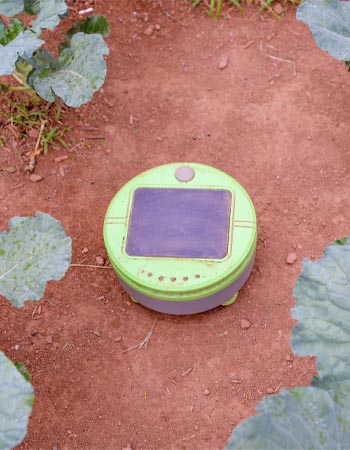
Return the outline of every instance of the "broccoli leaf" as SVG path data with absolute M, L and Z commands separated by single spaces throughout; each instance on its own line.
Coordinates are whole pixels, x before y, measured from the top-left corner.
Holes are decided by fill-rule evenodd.
M 32 26 L 35 31 L 39 33 L 43 29 L 48 29 L 53 30 L 57 26 L 60 21 L 61 17 L 66 15 L 68 8 L 66 4 L 65 0 L 40 0 L 40 11 L 36 19 L 32 21 Z
M 350 238 L 346 237 L 338 240 L 325 248 L 323 257 L 318 262 L 304 261 L 302 272 L 295 285 L 294 295 L 298 301 L 292 311 L 293 317 L 299 321 L 292 331 L 292 345 L 294 352 L 300 355 L 317 355 L 317 365 L 319 377 L 313 377 L 312 387 L 299 387 L 264 399 L 258 406 L 259 414 L 242 423 L 234 430 L 226 450 L 239 449 L 294 449 L 299 448 L 325 450 L 332 448 L 349 448 L 350 436 L 350 359 L 349 355 L 350 343 Z
M 33 54 L 40 46 L 44 44 L 44 41 L 40 39 L 38 35 L 30 30 L 25 30 L 18 33 L 16 37 L 6 45 L 0 44 L 0 59 L 1 63 L 0 68 L 0 76 L 5 75 L 10 75 L 15 69 L 16 63 L 20 57 L 26 59 L 30 58 Z
M 9 450 L 19 444 L 23 439 L 27 430 L 28 419 L 31 412 L 34 401 L 34 392 L 32 386 L 9 359 L 0 351 L 0 450 Z
M 13 16 L 22 12 L 24 8 L 24 0 L 0 0 L 0 14 L 10 17 L 11 16 Z
M 31 15 L 35 15 L 39 14 L 40 10 L 40 0 L 24 0 L 24 10 L 27 14 Z
M 292 347 L 295 353 L 302 355 L 316 355 L 318 372 L 321 378 L 326 376 L 334 381 L 350 380 L 350 329 L 349 325 L 350 321 L 350 238 L 346 238 L 330 244 L 324 251 L 324 255 L 319 261 L 313 262 L 307 260 L 303 261 L 303 270 L 296 283 L 294 290 L 294 295 L 298 301 L 292 311 L 292 316 L 299 321 L 292 331 Z
M 91 34 L 77 33 L 72 38 L 71 43 L 71 47 L 62 51 L 56 63 L 56 67 L 51 63 L 50 67 L 40 68 L 33 71 L 28 79 L 29 84 L 34 88 L 41 97 L 48 101 L 53 102 L 56 95 L 62 99 L 68 106 L 77 107 L 90 101 L 94 92 L 98 90 L 104 82 L 106 74 L 106 65 L 103 56 L 109 54 L 109 49 L 100 34 Z
M 349 448 L 350 436 L 350 403 L 349 396 L 343 397 L 331 391 L 327 391 L 313 387 L 299 387 L 289 390 L 283 390 L 280 394 L 267 397 L 260 402 L 257 408 L 259 414 L 243 422 L 236 427 L 227 445 L 226 450 L 280 450 L 311 449 L 324 450 Z
M 87 34 L 100 34 L 103 36 L 108 36 L 110 31 L 109 24 L 108 20 L 103 15 L 96 15 L 94 14 L 73 24 L 73 26 L 66 32 L 64 42 L 60 46 L 60 51 L 70 46 L 71 38 L 80 31 Z
M 306 0 L 298 7 L 297 14 L 297 19 L 304 22 L 309 25 L 317 44 L 320 48 L 329 52 L 335 59 L 347 61 L 350 60 L 350 2 L 346 1 L 332 0 Z
M 43 295 L 47 281 L 61 279 L 69 267 L 71 258 L 71 240 L 65 233 L 59 221 L 47 214 L 38 212 L 35 217 L 14 217 L 9 222 L 10 232 L 0 232 L 0 294 L 8 298 L 17 307 L 23 306 L 25 300 L 39 300 Z

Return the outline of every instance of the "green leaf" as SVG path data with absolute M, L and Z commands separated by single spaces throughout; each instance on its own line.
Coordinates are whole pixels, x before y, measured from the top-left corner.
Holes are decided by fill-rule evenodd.
M 35 70 L 28 79 L 29 83 L 37 92 L 42 98 L 50 102 L 54 101 L 56 95 L 62 99 L 68 106 L 77 107 L 90 101 L 94 92 L 98 90 L 104 82 L 106 74 L 106 65 L 103 56 L 109 54 L 109 50 L 101 35 L 97 34 L 90 35 L 82 33 L 77 33 L 72 38 L 71 43 L 71 47 L 62 51 L 57 62 L 56 68 L 47 68 Z
M 9 222 L 10 232 L 0 232 L 0 294 L 8 298 L 14 305 L 19 307 L 23 306 L 25 300 L 38 300 L 43 296 L 47 281 L 61 279 L 69 267 L 71 258 L 71 239 L 67 237 L 59 221 L 47 214 L 38 212 L 35 217 L 14 217 Z
M 60 51 L 70 46 L 71 38 L 80 31 L 87 34 L 100 34 L 103 36 L 108 36 L 110 31 L 109 23 L 105 16 L 92 14 L 92 15 L 73 24 L 73 26 L 66 32 L 64 42 L 60 46 Z
M 249 450 L 287 450 L 304 449 L 313 450 L 348 449 L 350 440 L 350 405 L 349 396 L 344 398 L 331 391 L 326 391 L 312 387 L 298 387 L 287 391 L 283 391 L 279 394 L 267 397 L 260 402 L 257 409 L 260 413 L 237 426 L 228 443 L 226 450 L 242 449 Z
M 24 0 L 24 10 L 27 14 L 32 15 L 38 15 L 40 11 L 40 0 Z
M 294 295 L 298 301 L 292 311 L 292 316 L 299 321 L 292 331 L 292 347 L 295 353 L 301 355 L 316 355 L 318 372 L 321 378 L 327 376 L 343 381 L 350 378 L 350 266 L 350 238 L 345 238 L 326 247 L 323 257 L 317 263 L 306 260 L 303 263 L 303 270 L 296 283 L 294 290 Z
M 17 369 L 22 376 L 28 381 L 30 381 L 30 375 L 27 371 L 25 367 L 24 363 L 17 361 L 13 363 Z
M 53 30 L 58 24 L 60 22 L 61 16 L 64 16 L 67 12 L 68 8 L 66 4 L 65 0 L 40 0 L 40 11 L 36 19 L 32 23 L 33 30 L 39 32 L 43 29 L 48 29 Z
M 9 450 L 19 444 L 23 439 L 27 431 L 28 418 L 31 412 L 34 400 L 34 392 L 31 385 L 17 369 L 13 363 L 0 351 L 0 450 Z
M 0 44 L 2 45 L 6 45 L 10 42 L 14 40 L 19 34 L 22 31 L 26 30 L 24 23 L 20 20 L 16 18 L 10 20 L 9 27 L 5 26 L 4 22 L 0 21 Z
M 350 60 L 350 2 L 346 1 L 332 0 L 306 0 L 298 7 L 297 14 L 297 19 L 304 22 L 309 25 L 318 46 L 322 49 L 327 51 L 335 58 L 341 60 Z
M 0 17 L 0 44 L 5 44 L 6 42 L 6 38 L 8 31 L 7 27 L 4 22 L 3 22 Z
M 34 69 L 46 69 L 48 68 L 57 69 L 59 66 L 53 55 L 45 49 L 38 49 L 31 58 L 26 61 L 32 65 Z M 30 79 L 31 73 L 29 76 L 28 82 L 30 83 Z M 32 73 L 34 72 L 33 70 Z
M 24 0 L 0 0 L 0 14 L 10 17 L 11 16 L 13 16 L 22 12 L 24 8 Z
M 10 42 L 6 45 L 0 45 L 0 59 L 1 63 L 0 68 L 0 76 L 5 75 L 10 75 L 15 69 L 16 62 L 18 61 L 19 57 L 26 58 L 24 59 L 30 58 L 33 54 L 44 42 L 40 39 L 38 35 L 30 30 L 26 30 L 21 32 Z

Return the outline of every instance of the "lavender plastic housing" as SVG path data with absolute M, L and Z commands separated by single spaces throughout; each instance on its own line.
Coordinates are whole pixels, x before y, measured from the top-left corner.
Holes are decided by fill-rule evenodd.
M 180 315 L 185 315 L 203 312 L 214 308 L 224 303 L 232 298 L 238 292 L 248 279 L 254 265 L 255 253 L 254 254 L 248 265 L 241 275 L 225 288 L 211 295 L 188 301 L 181 301 L 181 299 L 172 301 L 162 300 L 147 296 L 130 287 L 119 276 L 118 278 L 121 284 L 131 297 L 138 302 L 149 308 L 159 312 Z

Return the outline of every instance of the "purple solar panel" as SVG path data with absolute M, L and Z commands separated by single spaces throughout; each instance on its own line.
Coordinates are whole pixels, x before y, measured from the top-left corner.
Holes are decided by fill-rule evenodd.
M 226 190 L 212 189 L 155 188 L 139 188 L 134 193 L 126 247 L 127 254 L 131 256 L 188 258 L 221 259 L 227 255 L 231 205 L 232 200 L 230 191 Z

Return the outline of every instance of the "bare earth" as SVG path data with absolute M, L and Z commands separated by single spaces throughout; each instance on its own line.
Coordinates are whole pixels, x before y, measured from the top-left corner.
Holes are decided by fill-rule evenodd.
M 319 258 L 326 243 L 347 233 L 350 220 L 349 123 L 350 97 L 345 93 L 350 79 L 345 67 L 317 48 L 307 26 L 295 21 L 295 10 L 291 8 L 283 20 L 277 20 L 267 13 L 258 16 L 255 8 L 247 8 L 243 18 L 236 9 L 225 10 L 231 16 L 216 22 L 199 9 L 191 13 L 188 1 L 95 1 L 97 13 L 105 13 L 111 21 L 109 68 L 106 84 L 90 105 L 68 113 L 67 123 L 76 125 L 70 134 L 71 150 L 52 151 L 38 161 L 35 172 L 43 177 L 41 182 L 31 183 L 14 151 L 0 150 L 0 166 L 16 165 L 16 173 L 0 172 L 0 229 L 6 229 L 8 220 L 15 215 L 34 215 L 37 210 L 49 213 L 60 220 L 73 241 L 73 263 L 96 264 L 96 256 L 106 257 L 102 234 L 104 214 L 112 197 L 129 179 L 156 165 L 179 161 L 192 161 L 212 165 L 234 176 L 248 191 L 256 207 L 260 235 L 254 271 L 235 304 L 198 315 L 181 317 L 159 314 L 130 302 L 110 269 L 71 268 L 61 282 L 50 282 L 39 305 L 28 301 L 23 309 L 16 309 L 2 298 L 0 347 L 11 359 L 23 361 L 31 374 L 36 393 L 36 401 L 25 440 L 17 449 L 36 450 L 203 450 L 223 449 L 233 427 L 253 414 L 257 403 L 266 395 L 292 386 L 309 384 L 315 371 L 313 359 L 295 357 L 290 349 L 292 291 L 304 257 Z M 142 341 L 155 323 L 147 348 L 122 351 Z M 292 266 L 285 263 L 289 253 L 296 253 L 298 258 Z M 67 154 L 69 159 L 57 163 L 53 159 Z M 250 327 L 242 330 L 242 320 L 249 320 Z

